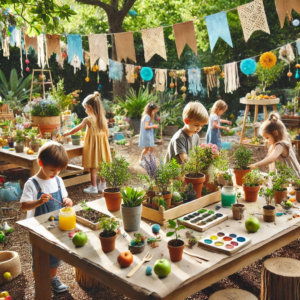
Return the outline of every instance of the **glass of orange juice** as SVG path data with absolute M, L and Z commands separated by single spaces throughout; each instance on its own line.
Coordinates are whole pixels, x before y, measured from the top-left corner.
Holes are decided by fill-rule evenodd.
M 59 226 L 61 230 L 71 230 L 75 228 L 76 226 L 76 216 L 75 211 L 73 207 L 66 207 L 61 209 L 60 208 L 59 217 Z

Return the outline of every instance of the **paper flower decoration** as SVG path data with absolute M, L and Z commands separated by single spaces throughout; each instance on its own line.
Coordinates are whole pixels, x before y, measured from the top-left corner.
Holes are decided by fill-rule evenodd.
M 267 52 L 263 54 L 262 54 L 259 61 L 263 69 L 269 69 L 276 65 L 277 59 L 277 57 L 271 52 Z
M 240 67 L 241 72 L 245 74 L 246 75 L 253 75 L 256 70 L 257 65 L 255 60 L 253 59 L 246 59 L 241 62 Z
M 141 78 L 145 81 L 150 81 L 153 77 L 153 72 L 151 68 L 149 67 L 143 67 L 141 70 L 140 74 Z

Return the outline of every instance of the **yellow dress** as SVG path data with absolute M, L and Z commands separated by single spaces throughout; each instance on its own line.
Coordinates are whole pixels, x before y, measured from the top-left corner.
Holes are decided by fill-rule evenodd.
M 83 151 L 82 166 L 85 168 L 98 168 L 100 163 L 104 161 L 109 162 L 111 161 L 111 157 L 110 148 L 107 136 L 105 132 L 98 130 L 97 125 L 91 116 L 87 117 L 88 124 L 88 128 L 86 133 L 84 142 Z

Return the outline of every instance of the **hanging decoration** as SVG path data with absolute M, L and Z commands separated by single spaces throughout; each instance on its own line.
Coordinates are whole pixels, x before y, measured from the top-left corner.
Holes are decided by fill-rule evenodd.
M 233 47 L 232 41 L 229 29 L 226 12 L 225 11 L 213 15 L 207 16 L 206 15 L 205 20 L 208 32 L 210 44 L 211 52 L 212 52 L 219 37 L 223 39 L 228 44 L 232 47 Z
M 101 58 L 98 60 L 98 70 L 101 71 L 107 71 L 107 65 L 105 61 Z
M 46 61 L 49 68 L 49 64 L 48 60 L 54 52 L 55 53 L 56 53 L 58 57 L 58 62 L 61 67 L 63 66 L 63 61 L 60 44 L 60 35 L 50 34 L 46 34 Z
M 240 87 L 239 77 L 238 70 L 237 62 L 231 62 L 233 63 L 226 64 L 224 65 L 225 81 L 224 79 L 225 89 L 225 93 L 230 93 L 234 91 L 239 87 Z
M 89 52 L 83 51 L 84 57 L 85 65 L 87 72 L 87 77 L 85 78 L 88 79 L 88 81 L 86 80 L 87 81 L 85 82 L 89 82 L 89 71 L 90 63 L 90 56 Z
M 30 37 L 25 33 L 25 29 L 23 32 L 24 37 L 25 49 L 26 56 L 29 51 L 29 47 L 32 46 L 32 48 L 36 51 L 34 52 L 38 52 L 37 36 L 31 37 Z
M 120 63 L 124 58 L 125 63 L 127 59 L 133 60 L 132 61 L 136 62 L 136 56 L 135 49 L 134 45 L 133 32 L 127 32 L 123 33 L 120 33 L 114 34 L 115 39 L 117 56 L 117 59 Z
M 207 80 L 207 87 L 208 97 L 209 95 L 209 91 L 212 91 L 213 88 L 219 86 L 218 79 L 219 74 L 221 71 L 220 67 L 219 65 L 215 65 L 217 66 L 209 67 L 204 68 L 204 73 L 206 74 Z
M 80 65 L 80 63 L 84 64 L 83 52 L 82 45 L 82 40 L 81 35 L 77 35 L 69 34 L 67 35 L 68 53 L 68 63 L 70 63 L 72 65 L 71 61 L 72 62 L 74 55 L 76 55 L 78 60 L 76 64 L 78 67 L 78 62 Z M 74 69 L 75 72 L 75 67 L 73 63 Z
M 199 93 L 200 93 L 203 88 L 201 82 L 201 70 L 198 68 L 191 68 L 193 69 L 188 69 L 189 90 L 189 92 L 193 94 L 195 96 Z
M 75 73 L 76 75 L 77 69 L 81 70 L 81 62 L 78 56 L 76 55 L 78 54 L 74 54 L 72 59 L 70 63 L 70 66 L 71 64 L 74 68 L 74 75 Z
M 279 58 L 284 61 L 288 64 L 290 65 L 291 62 L 295 60 L 295 56 L 291 45 L 289 44 L 286 45 L 281 47 L 279 51 Z
M 109 76 L 110 80 L 112 80 L 121 81 L 123 76 L 123 67 L 122 63 L 117 62 L 110 59 Z
M 88 36 L 90 53 L 90 64 L 91 68 L 93 67 L 99 57 L 101 59 L 107 64 L 105 65 L 109 65 L 109 59 L 107 43 L 107 35 L 103 34 L 94 34 Z M 101 70 L 100 66 L 99 67 Z
M 197 56 L 197 44 L 194 26 L 193 20 L 188 22 L 173 25 L 173 29 L 174 33 L 176 46 L 178 55 L 178 59 L 179 59 L 186 44 L 192 49 L 196 56 Z
M 187 89 L 185 85 L 186 85 L 186 71 L 184 70 L 179 70 L 181 71 L 177 71 L 176 73 L 178 77 L 183 82 L 183 86 L 179 89 L 183 92 L 182 96 L 184 100 L 186 97 L 186 91 Z
M 300 21 L 298 19 L 294 19 L 292 22 L 293 26 L 297 27 L 298 26 L 300 25 Z
M 293 20 L 292 15 L 292 9 L 294 9 L 299 15 L 300 13 L 300 2 L 297 0 L 275 0 L 275 3 L 279 19 L 281 27 L 282 28 L 283 28 L 286 16 L 288 18 L 288 22 L 290 22 Z
M 9 60 L 10 52 L 9 48 L 10 40 L 10 36 L 4 36 L 6 37 L 2 38 L 2 45 L 3 53 L 3 57 L 7 57 Z
M 44 43 L 44 34 L 40 34 L 37 38 L 38 50 L 38 60 L 37 62 L 40 68 L 41 66 L 43 70 L 45 66 L 45 60 Z
M 261 64 L 262 68 L 267 69 L 269 69 L 276 65 L 277 59 L 277 57 L 271 52 L 264 52 L 266 53 L 262 54 L 259 60 L 260 64 Z
M 128 83 L 134 83 L 135 81 L 135 67 L 136 66 L 127 64 L 125 68 L 126 74 L 126 79 Z
M 148 81 L 152 80 L 153 76 L 153 72 L 151 68 L 149 67 L 143 67 L 140 72 L 141 79 L 142 78 L 144 81 Z
M 164 92 L 167 87 L 167 70 L 165 69 L 156 69 L 156 73 L 155 77 L 156 87 L 157 91 Z
M 242 5 L 237 8 L 242 27 L 245 41 L 247 42 L 254 31 L 261 30 L 269 34 L 270 34 L 269 26 L 268 25 L 266 16 L 263 3 L 263 0 L 255 0 L 251 2 L 243 5 Z
M 17 26 L 12 26 L 10 24 L 8 28 L 11 35 L 10 36 L 10 46 L 15 46 L 19 48 L 21 47 L 21 35 L 20 37 L 21 33 L 20 30 L 15 27 Z
M 26 69 L 27 72 L 30 72 L 29 63 L 31 62 L 27 59 L 26 58 L 25 62 L 27 66 Z
M 158 54 L 159 55 L 166 60 L 167 60 L 166 49 L 165 45 L 163 29 L 162 27 L 158 27 L 158 28 L 149 29 L 145 30 L 142 30 L 142 37 L 144 49 L 145 61 L 146 63 L 152 58 L 154 54 Z
M 246 75 L 253 75 L 255 73 L 257 66 L 257 64 L 255 60 L 251 58 L 250 59 L 246 59 L 241 62 L 240 67 L 241 72 Z

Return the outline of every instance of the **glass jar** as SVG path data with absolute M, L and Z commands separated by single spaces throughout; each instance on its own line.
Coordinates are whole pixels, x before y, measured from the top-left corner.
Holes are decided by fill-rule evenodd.
M 76 226 L 76 216 L 75 211 L 73 207 L 66 207 L 61 209 L 60 208 L 59 217 L 59 226 L 61 230 L 71 230 L 75 228 Z
M 221 205 L 224 207 L 229 207 L 236 202 L 236 188 L 231 186 L 223 186 L 221 190 Z

